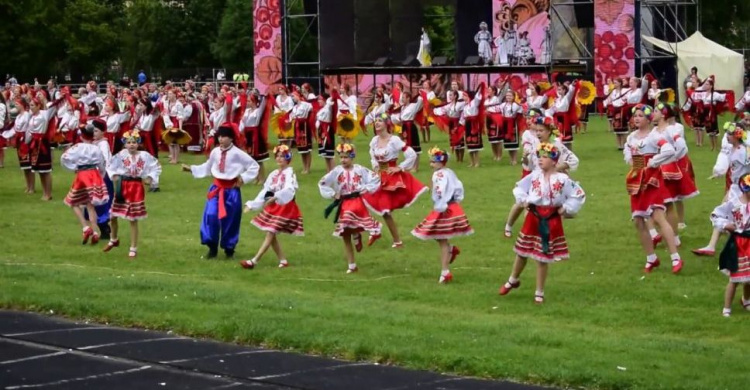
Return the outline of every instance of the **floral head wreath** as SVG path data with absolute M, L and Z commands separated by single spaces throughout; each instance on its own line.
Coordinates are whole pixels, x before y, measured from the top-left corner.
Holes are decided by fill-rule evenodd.
M 745 111 L 742 116 L 744 120 L 745 119 L 750 118 L 750 111 Z
M 545 126 L 546 128 L 550 130 L 553 137 L 559 137 L 560 133 L 556 126 L 552 117 L 539 115 L 532 118 L 532 124 Z
M 142 138 L 137 130 L 131 130 L 133 131 L 128 131 L 123 134 L 123 136 L 122 140 L 123 144 L 128 142 L 129 141 L 134 141 L 139 144 L 142 142 Z
M 336 153 L 345 155 L 350 158 L 355 158 L 356 156 L 354 145 L 348 143 L 345 143 L 337 145 L 336 149 Z
M 541 110 L 536 108 L 530 108 L 528 111 L 527 116 L 532 119 L 541 116 L 543 116 L 543 114 Z
M 735 123 L 731 122 L 726 122 L 724 125 L 724 129 L 728 135 L 732 136 L 738 140 L 743 143 L 747 140 L 747 135 L 743 127 L 739 126 Z
M 664 119 L 669 119 L 673 117 L 674 113 L 673 109 L 670 105 L 666 103 L 661 102 L 657 104 L 654 108 L 658 111 L 663 115 Z
M 650 120 L 653 119 L 653 109 L 651 106 L 643 104 L 639 104 L 632 108 L 631 113 L 635 114 L 638 111 L 642 111 L 646 117 Z
M 448 153 L 444 150 L 441 149 L 436 146 L 429 150 L 430 160 L 430 162 L 436 162 L 445 164 L 448 160 Z
M 750 174 L 746 174 L 741 177 L 740 178 L 738 184 L 742 193 L 746 193 L 750 192 Z
M 542 157 L 547 157 L 557 162 L 560 156 L 560 152 L 558 148 L 554 144 L 548 143 L 540 143 L 537 148 L 537 156 L 541 158 Z
M 275 156 L 282 152 L 282 157 L 287 161 L 291 161 L 292 157 L 292 154 L 290 149 L 288 145 L 280 144 L 282 145 L 275 146 L 273 149 L 273 153 Z

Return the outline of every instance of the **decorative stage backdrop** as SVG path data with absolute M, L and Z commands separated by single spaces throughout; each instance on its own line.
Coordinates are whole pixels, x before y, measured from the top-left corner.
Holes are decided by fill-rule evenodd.
M 603 95 L 603 86 L 608 78 L 633 76 L 635 72 L 635 27 L 634 23 L 635 13 L 634 0 L 601 0 L 595 2 L 595 35 L 594 42 L 595 56 L 594 60 L 595 74 L 595 83 L 598 95 Z
M 283 0 L 254 0 L 254 86 L 264 94 L 271 88 L 281 85 L 283 76 L 282 53 L 282 14 Z
M 536 59 L 536 63 L 541 64 L 543 51 L 546 44 L 546 30 L 550 25 L 549 11 L 550 5 L 550 0 L 493 0 L 493 15 L 492 32 L 493 38 L 503 37 L 506 32 L 511 29 L 513 20 L 515 23 L 514 29 L 517 35 L 526 32 Z M 497 48 L 493 48 L 493 53 L 496 52 Z

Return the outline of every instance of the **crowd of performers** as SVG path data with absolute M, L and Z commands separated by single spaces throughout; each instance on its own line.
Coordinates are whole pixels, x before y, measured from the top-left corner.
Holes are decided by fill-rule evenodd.
M 181 167 L 196 178 L 212 177 L 200 230 L 201 243 L 209 248 L 206 258 L 216 258 L 220 249 L 233 259 L 239 240 L 243 212 L 259 211 L 250 223 L 267 235 L 254 257 L 239 264 L 245 269 L 254 269 L 270 247 L 274 251 L 282 269 L 290 265 L 277 235 L 304 235 L 302 214 L 295 201 L 298 185 L 291 162 L 295 153 L 302 158 L 302 174 L 309 174 L 314 147 L 326 162 L 326 175 L 318 182 L 320 196 L 331 201 L 324 214 L 335 223 L 333 235 L 342 238 L 348 274 L 360 271 L 354 256 L 364 248 L 364 232 L 369 247 L 382 237 L 381 217 L 392 238 L 393 250 L 404 246 L 393 212 L 412 206 L 423 193 L 430 191 L 434 209 L 411 232 L 416 238 L 438 242 L 441 266 L 440 284 L 454 280 L 449 266 L 462 253 L 452 240 L 474 233 L 460 204 L 466 195 L 463 184 L 447 165 L 462 162 L 468 148 L 471 166 L 478 167 L 485 134 L 497 161 L 507 149 L 515 166 L 520 158 L 522 168 L 513 192 L 515 200 L 505 224 L 504 237 L 512 238 L 514 222 L 527 211 L 514 245 L 516 257 L 509 279 L 499 289 L 502 296 L 521 286 L 519 278 L 529 258 L 538 265 L 534 301 L 543 304 L 548 265 L 570 257 L 562 220 L 577 215 L 586 200 L 583 188 L 568 175 L 578 169 L 579 159 L 572 151 L 574 129 L 580 125 L 576 108 L 581 81 L 554 84 L 549 92 L 532 83 L 523 99 L 507 88 L 481 85 L 472 93 L 462 91 L 455 81 L 442 104 L 426 82 L 415 96 L 398 84 L 390 91 L 379 85 L 372 104 L 362 111 L 348 86 L 316 97 L 309 85 L 279 89 L 277 94 L 261 95 L 245 88 L 227 88 L 219 92 L 165 89 L 155 95 L 147 88 L 129 93 L 113 90 L 101 99 L 89 84 L 75 99 L 69 90 L 22 88 L 10 96 L 3 95 L 3 139 L 15 144 L 29 193 L 34 191 L 34 171 L 41 175 L 45 201 L 51 198 L 52 145 L 64 145 L 60 165 L 75 172 L 75 180 L 63 202 L 72 208 L 82 227 L 82 242 L 94 244 L 106 238 L 105 253 L 120 246 L 118 218 L 130 221 L 131 238 L 128 256 L 134 259 L 138 251 L 138 221 L 146 217 L 145 189 L 157 190 L 162 167 L 158 160 L 159 147 L 169 150 L 169 163 L 177 163 L 181 148 L 192 143 L 209 156 L 203 164 Z M 621 147 L 630 170 L 626 179 L 633 221 L 646 257 L 644 272 L 651 273 L 661 266 L 654 247 L 663 241 L 670 255 L 672 273 L 679 274 L 684 265 L 679 252 L 679 232 L 684 226 L 684 201 L 698 195 L 683 126 L 676 121 L 679 110 L 648 91 L 649 77 L 629 80 L 630 87 L 607 97 L 612 126 L 624 136 Z M 713 255 L 720 232 L 730 232 L 730 239 L 721 256 L 721 268 L 730 275 L 723 314 L 728 316 L 737 285 L 743 285 L 742 305 L 750 310 L 750 231 L 750 151 L 746 131 L 750 129 L 750 90 L 734 107 L 743 115 L 727 125 L 713 176 L 727 177 L 727 193 L 723 203 L 711 215 L 715 230 L 707 247 L 692 251 L 699 255 Z M 692 123 L 713 123 L 721 108 L 706 105 L 703 93 L 708 93 L 710 101 L 732 101 L 714 91 L 712 77 L 693 91 L 683 110 L 690 111 Z M 422 141 L 429 142 L 431 124 L 448 133 L 450 148 L 428 150 L 433 182 L 428 188 L 411 174 L 417 170 Z M 351 140 L 370 126 L 374 134 L 369 146 L 369 168 L 355 163 L 358 153 Z M 261 187 L 256 197 L 243 205 L 240 187 L 253 181 Z M 278 168 L 266 175 L 263 163 L 273 157 Z M 185 126 L 196 111 L 200 114 L 195 128 Z M 269 148 L 269 131 L 277 133 L 276 147 Z

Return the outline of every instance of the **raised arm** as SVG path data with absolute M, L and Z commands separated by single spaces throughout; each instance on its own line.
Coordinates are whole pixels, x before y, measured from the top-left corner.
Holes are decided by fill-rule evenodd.
M 711 214 L 710 219 L 714 228 L 718 230 L 725 230 L 727 225 L 734 222 L 732 211 L 733 206 L 731 202 L 728 201 L 716 207 Z

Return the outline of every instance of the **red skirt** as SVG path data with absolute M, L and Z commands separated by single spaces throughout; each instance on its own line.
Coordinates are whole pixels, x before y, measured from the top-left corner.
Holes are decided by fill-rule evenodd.
M 106 204 L 109 199 L 106 186 L 103 181 L 101 174 L 97 169 L 85 169 L 76 172 L 75 178 L 70 190 L 64 199 L 64 203 L 70 207 L 75 207 L 90 204 L 97 206 Z
M 145 203 L 145 193 L 142 181 L 138 180 L 133 180 L 121 179 L 121 188 L 123 201 L 119 202 L 116 197 L 113 203 L 110 214 L 111 218 L 122 218 L 131 221 L 135 221 L 147 218 Z
M 660 175 L 658 178 L 658 186 L 646 185 L 638 194 L 631 194 L 631 213 L 632 217 L 647 217 L 651 215 L 655 209 L 666 209 L 664 197 L 666 191 L 664 189 L 665 183 L 663 179 Z
M 299 236 L 304 236 L 303 219 L 300 210 L 294 200 L 284 205 L 280 205 L 275 203 L 265 206 L 261 213 L 256 216 L 251 222 L 254 226 L 263 231 L 276 234 L 283 233 Z
M 381 182 L 381 186 L 376 192 L 363 195 L 362 198 L 369 209 L 381 216 L 396 210 L 411 206 L 418 198 L 422 194 L 429 190 L 426 186 L 417 180 L 414 176 L 407 172 L 399 172 L 392 174 L 388 174 L 382 167 L 380 171 Z
M 30 150 L 29 145 L 24 142 L 24 134 L 16 134 L 17 155 L 20 169 L 25 170 L 31 170 L 30 155 Z
M 678 179 L 668 179 L 665 175 L 665 188 L 667 192 L 665 196 L 665 200 L 668 204 L 671 201 L 680 201 L 700 195 L 690 171 L 692 167 L 687 156 L 686 156 L 676 162 L 676 165 L 682 173 Z
M 469 235 L 474 233 L 464 212 L 460 205 L 454 202 L 449 204 L 447 210 L 441 213 L 433 210 L 428 216 L 413 229 L 411 233 L 416 237 L 423 240 L 436 239 L 434 240 L 449 239 L 456 237 Z
M 381 234 L 382 225 L 371 216 L 364 202 L 362 197 L 356 197 L 342 200 L 340 215 L 333 234 L 335 236 L 342 236 L 345 231 L 358 233 L 366 230 L 371 236 Z
M 537 206 L 536 210 L 543 218 L 552 215 L 547 221 L 549 229 L 548 249 L 546 254 L 544 251 L 541 234 L 539 233 L 540 222 L 539 218 L 531 212 L 527 213 L 524 224 L 520 231 L 514 247 L 515 253 L 522 257 L 531 258 L 540 262 L 549 263 L 564 260 L 569 258 L 569 254 L 567 242 L 564 233 L 561 216 L 556 213 L 557 207 L 547 207 Z
M 750 283 L 750 238 L 738 237 L 734 237 L 737 246 L 738 264 L 737 271 L 733 272 L 729 272 L 728 270 L 721 270 L 729 275 L 731 283 Z

